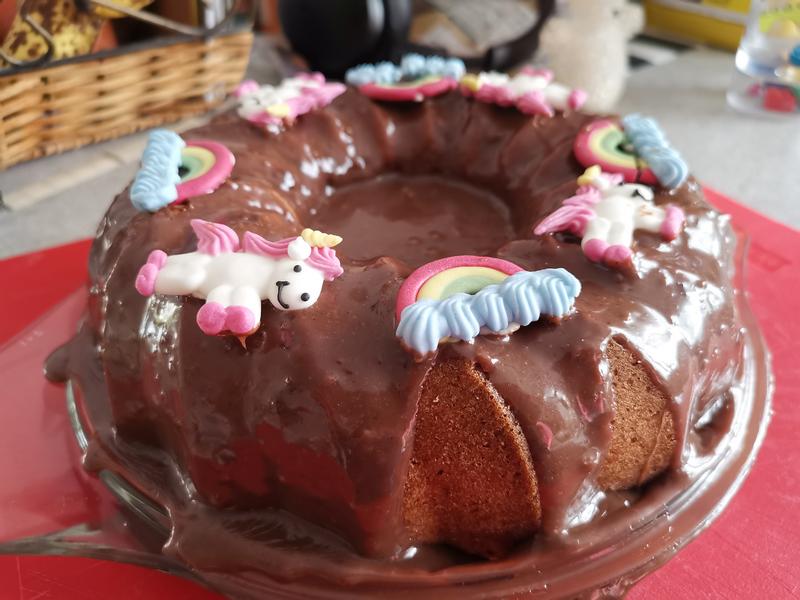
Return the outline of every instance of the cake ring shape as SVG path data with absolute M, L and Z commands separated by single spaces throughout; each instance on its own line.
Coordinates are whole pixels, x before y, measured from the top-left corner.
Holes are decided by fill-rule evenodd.
M 172 529 L 167 551 L 210 582 L 282 583 L 308 597 L 416 588 L 445 598 L 464 591 L 464 584 L 491 578 L 506 593 L 523 580 L 533 590 L 590 554 L 605 566 L 628 554 L 614 536 L 644 515 L 661 514 L 670 497 L 704 482 L 732 438 L 744 412 L 742 374 L 761 363 L 745 349 L 752 322 L 742 319 L 732 280 L 735 239 L 727 219 L 705 203 L 697 186 L 652 190 L 656 206 L 671 202 L 686 213 L 685 230 L 667 245 L 658 235 L 636 235 L 638 278 L 629 281 L 592 263 L 568 236 L 529 236 L 532 228 L 557 209 L 581 172 L 571 152 L 575 135 L 594 118 L 571 110 L 541 120 L 449 93 L 425 100 L 423 106 L 376 103 L 351 88 L 328 105 L 267 136 L 234 113 L 223 114 L 190 135 L 216 141 L 236 151 L 238 186 L 223 185 L 181 210 L 137 212 L 124 191 L 108 209 L 91 252 L 90 311 L 52 376 L 71 380 L 76 400 L 91 425 L 86 467 L 117 472 L 167 508 Z M 268 239 L 287 239 L 306 226 L 324 230 L 332 212 L 353 222 L 338 252 L 344 271 L 308 311 L 262 310 L 261 327 L 242 344 L 227 336 L 206 336 L 195 324 L 203 301 L 189 296 L 140 296 L 133 282 L 154 249 L 153 266 L 196 247 L 190 219 L 226 224 L 241 241 L 247 231 Z M 421 362 L 413 361 L 395 336 L 397 293 L 417 265 L 458 254 L 489 254 L 527 271 L 564 268 L 583 284 L 573 312 L 559 323 L 541 322 L 504 337 L 478 335 L 471 343 L 442 344 Z M 507 230 L 480 216 L 458 221 L 454 212 L 467 192 L 508 222 Z M 389 172 L 401 202 L 389 207 L 375 190 Z M 352 231 L 364 231 L 358 260 L 348 256 Z M 687 471 L 684 456 L 696 457 Z

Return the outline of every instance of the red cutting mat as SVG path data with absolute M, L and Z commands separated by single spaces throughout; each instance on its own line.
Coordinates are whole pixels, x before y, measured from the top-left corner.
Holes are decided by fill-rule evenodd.
M 712 526 L 668 564 L 639 583 L 628 596 L 632 600 L 673 600 L 686 598 L 787 600 L 800 597 L 800 446 L 798 434 L 800 430 L 800 303 L 796 294 L 800 287 L 800 233 L 766 218 L 708 189 L 710 201 L 733 216 L 736 227 L 749 235 L 751 242 L 747 263 L 748 289 L 752 304 L 773 355 L 773 368 L 776 380 L 773 418 L 764 445 L 750 476 L 727 510 Z M 0 556 L 0 600 L 212 600 L 221 598 L 183 579 L 152 570 L 106 561 L 60 557 Z M 6 260 L 0 262 L 0 316 L 0 344 L 22 330 L 84 281 L 88 242 L 84 241 Z M 36 400 L 14 396 L 12 381 L 0 383 L 3 397 L 0 407 L 1 419 L 4 404 Z M 31 340 L 31 352 L 39 352 L 56 342 Z M 9 478 L 5 471 L 0 474 L 0 491 Z M 37 383 L 43 391 L 53 387 Z M 0 525 L 4 508 L 0 507 Z

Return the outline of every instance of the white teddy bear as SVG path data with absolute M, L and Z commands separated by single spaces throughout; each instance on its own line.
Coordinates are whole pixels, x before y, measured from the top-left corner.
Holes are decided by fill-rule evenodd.
M 641 7 L 625 0 L 567 0 L 568 14 L 551 18 L 542 32 L 540 47 L 550 67 L 554 72 L 556 80 L 570 87 L 586 90 L 588 97 L 584 108 L 592 112 L 602 112 L 612 109 L 623 92 L 628 70 L 627 41 L 642 29 L 644 22 L 644 15 Z

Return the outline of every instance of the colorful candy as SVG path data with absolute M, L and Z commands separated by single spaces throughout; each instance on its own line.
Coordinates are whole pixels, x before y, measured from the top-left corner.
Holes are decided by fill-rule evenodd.
M 765 84 L 763 90 L 763 105 L 768 111 L 791 113 L 797 111 L 800 106 L 800 102 L 797 97 L 795 92 L 787 86 L 769 84 Z
M 215 335 L 226 332 L 239 336 L 246 336 L 254 332 L 260 324 L 262 301 L 267 299 L 277 310 L 300 310 L 308 308 L 317 301 L 325 280 L 332 281 L 344 272 L 332 247 L 341 242 L 340 237 L 306 229 L 297 237 L 271 242 L 252 232 L 246 232 L 240 240 L 233 230 L 222 224 L 193 219 L 190 225 L 199 239 L 196 252 L 167 256 L 162 250 L 154 250 L 138 273 L 134 287 L 143 295 L 189 295 L 207 300 L 197 315 L 197 323 L 204 334 Z
M 194 140 L 186 142 L 176 133 L 166 130 L 155 130 L 150 133 L 147 144 L 141 160 L 141 166 L 135 177 L 130 193 L 131 201 L 138 210 L 154 212 L 168 205 L 213 192 L 229 177 L 235 162 L 233 154 L 223 145 L 217 142 L 205 140 Z
M 243 118 L 257 125 L 264 127 L 281 124 L 290 126 L 299 116 L 326 106 L 346 90 L 346 86 L 337 82 L 327 82 L 322 73 L 304 73 L 284 79 L 278 86 L 260 85 L 252 80 L 243 81 L 234 92 L 239 101 L 238 114 Z
M 373 64 L 362 64 L 348 70 L 345 77 L 347 83 L 358 87 L 360 92 L 373 99 L 387 101 L 421 101 L 425 98 L 439 95 L 455 88 L 465 71 L 464 63 L 460 59 L 435 56 L 427 57 L 412 53 L 404 56 L 399 66 L 389 62 Z
M 587 96 L 584 91 L 567 87 L 553 81 L 553 73 L 546 69 L 537 69 L 526 67 L 513 76 L 498 72 L 484 72 L 465 75 L 461 80 L 461 89 L 463 94 L 484 102 L 497 104 L 501 106 L 514 106 L 523 114 L 553 116 L 556 110 L 577 110 L 585 103 Z
M 757 82 L 751 84 L 746 88 L 745 93 L 748 97 L 767 111 L 786 113 L 790 113 L 800 110 L 800 85 L 783 85 L 770 82 Z M 779 68 L 776 74 L 784 79 L 796 81 L 800 84 L 800 68 L 796 67 Z M 794 73 L 790 73 L 788 69 L 794 69 Z
M 626 182 L 653 185 L 659 183 L 669 188 L 679 187 L 685 180 L 688 175 L 688 167 L 681 157 L 668 143 L 663 133 L 654 120 L 634 114 L 623 118 L 621 124 L 613 119 L 603 118 L 592 122 L 583 128 L 576 137 L 573 149 L 577 160 L 585 167 L 599 165 L 604 172 L 621 174 Z
M 657 206 L 653 203 L 654 195 L 652 189 L 640 184 L 623 183 L 623 175 L 603 173 L 599 166 L 595 165 L 587 170 L 577 181 L 579 187 L 575 195 L 563 201 L 562 206 L 539 223 L 534 230 L 535 235 L 566 231 L 582 238 L 582 248 L 585 255 L 593 262 L 602 262 L 612 267 L 620 267 L 631 262 L 634 231 L 639 229 L 660 234 L 665 241 L 672 241 L 679 235 L 685 220 L 684 211 L 675 205 Z
M 502 259 L 473 256 L 456 256 L 438 260 L 420 267 L 405 281 L 398 293 L 396 311 L 398 322 L 396 334 L 408 348 L 423 356 L 435 350 L 441 342 L 460 340 L 470 342 L 479 334 L 507 335 L 537 320 L 543 315 L 559 319 L 569 313 L 581 288 L 579 281 L 565 269 L 546 269 L 538 271 L 524 271 L 518 266 Z

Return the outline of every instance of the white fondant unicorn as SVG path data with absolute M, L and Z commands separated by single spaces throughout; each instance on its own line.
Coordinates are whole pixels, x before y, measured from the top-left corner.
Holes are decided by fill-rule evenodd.
M 462 91 L 468 95 L 474 95 L 477 100 L 505 106 L 515 105 L 524 114 L 539 114 L 552 117 L 556 110 L 579 109 L 587 99 L 586 93 L 579 89 L 572 89 L 554 81 L 552 70 L 524 67 L 514 76 L 494 71 L 465 75 L 461 80 Z
M 135 285 L 140 294 L 190 295 L 207 300 L 197 315 L 197 322 L 204 334 L 215 335 L 227 331 L 235 335 L 248 335 L 258 328 L 261 317 L 261 302 L 267 299 L 277 310 L 301 310 L 312 306 L 320 295 L 324 280 L 331 281 L 343 273 L 343 269 L 332 247 L 341 242 L 340 237 L 306 229 L 297 237 L 271 242 L 252 232 L 244 233 L 241 243 L 235 232 L 223 224 L 194 219 L 190 223 L 198 238 L 197 252 L 168 256 L 162 250 L 154 250 L 138 274 Z
M 585 255 L 592 261 L 615 265 L 631 261 L 633 236 L 635 230 L 643 230 L 661 234 L 663 239 L 669 241 L 675 239 L 681 231 L 685 218 L 683 210 L 674 205 L 658 206 L 653 203 L 654 194 L 651 188 L 645 185 L 623 183 L 622 175 L 605 173 L 596 165 L 587 169 L 578 180 L 579 187 L 576 195 L 564 200 L 562 206 L 544 219 L 534 230 L 535 235 L 564 231 L 568 231 L 582 238 L 581 246 Z
M 322 73 L 301 73 L 293 77 L 287 78 L 276 86 L 259 84 L 252 80 L 246 80 L 237 87 L 234 94 L 239 100 L 238 114 L 249 121 L 261 125 L 268 125 L 282 122 L 291 123 L 299 116 L 328 105 L 346 90 L 346 85 L 336 82 L 327 82 Z

